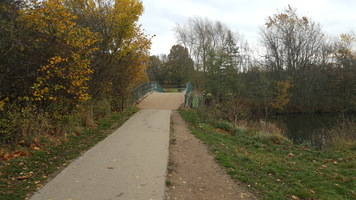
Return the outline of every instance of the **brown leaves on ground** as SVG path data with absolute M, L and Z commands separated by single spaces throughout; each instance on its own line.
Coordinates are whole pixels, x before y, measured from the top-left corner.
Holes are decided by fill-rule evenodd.
M 233 134 L 233 133 L 228 131 L 217 128 L 213 130 L 224 134 L 234 135 Z
M 20 140 L 17 144 L 18 149 L 17 150 L 5 149 L 0 149 L 0 157 L 2 161 L 9 161 L 16 158 L 20 157 L 24 157 L 32 154 L 30 152 L 34 150 L 40 150 L 42 147 L 41 143 L 40 145 L 40 140 L 37 138 L 35 138 L 30 144 L 26 144 L 25 140 Z
M 9 153 L 0 153 L 0 154 L 2 161 L 8 161 L 15 158 L 19 157 L 23 157 L 28 155 L 30 154 L 20 150 L 17 150 Z M 2 152 L 5 150 L 1 150 L 0 152 Z

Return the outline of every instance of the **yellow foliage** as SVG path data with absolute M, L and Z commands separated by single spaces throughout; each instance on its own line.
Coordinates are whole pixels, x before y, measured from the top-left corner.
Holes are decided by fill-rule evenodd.
M 3 98 L 5 99 L 0 100 L 0 111 L 4 110 L 5 102 L 10 100 L 9 99 L 8 97 Z M 0 97 L 1 99 L 1 95 Z
M 33 85 L 33 95 L 36 101 L 64 101 L 71 104 L 77 104 L 90 98 L 87 92 L 87 85 L 93 70 L 90 64 L 92 57 L 92 53 L 97 49 L 92 46 L 98 41 L 97 35 L 89 30 L 89 28 L 84 28 L 77 25 L 75 21 L 78 18 L 72 14 L 70 10 L 64 6 L 64 1 L 60 0 L 45 0 L 43 1 L 32 1 L 32 6 L 29 6 L 28 9 L 23 10 L 19 19 L 31 29 L 39 33 L 40 37 L 37 37 L 32 40 L 32 48 L 39 48 L 43 46 L 42 44 L 50 43 L 57 52 L 53 52 L 53 56 L 49 58 L 47 64 L 39 67 L 38 72 L 39 75 Z
M 100 25 L 92 26 L 91 21 L 87 22 L 93 30 L 98 30 L 101 40 L 98 46 L 103 57 L 99 57 L 97 63 L 94 74 L 96 83 L 93 89 L 95 93 L 117 97 L 117 95 L 123 95 L 127 94 L 131 86 L 138 81 L 145 79 L 144 70 L 146 67 L 151 43 L 151 39 L 145 34 L 137 23 L 139 17 L 143 12 L 143 6 L 141 1 L 137 0 L 110 0 L 106 1 L 94 0 L 70 0 L 70 6 L 78 10 L 78 17 L 84 20 L 91 19 L 100 21 Z M 100 60 L 108 56 L 110 59 Z
M 285 109 L 283 108 L 290 102 L 290 98 L 291 96 L 288 92 L 288 91 L 293 85 L 290 77 L 288 80 L 284 81 L 276 81 L 276 89 L 274 102 L 270 103 L 271 106 L 276 109 L 281 111 Z
M 2 111 L 5 104 L 5 102 L 1 100 L 0 103 L 0 111 Z

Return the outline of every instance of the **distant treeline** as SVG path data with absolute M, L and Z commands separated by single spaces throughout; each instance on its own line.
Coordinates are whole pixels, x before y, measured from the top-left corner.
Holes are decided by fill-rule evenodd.
M 304 16 L 299 16 L 296 10 L 290 6 L 283 11 L 267 18 L 265 25 L 260 27 L 260 44 L 257 48 L 252 49 L 240 34 L 234 32 L 227 26 L 220 22 L 198 17 L 192 18 L 185 24 L 176 26 L 175 31 L 179 45 L 189 53 L 188 57 L 194 61 L 194 67 L 181 66 L 186 81 L 190 80 L 194 81 L 196 87 L 201 89 L 217 103 L 229 104 L 230 108 L 248 108 L 249 112 L 259 113 L 264 115 L 274 112 L 322 112 L 345 111 L 356 111 L 356 37 L 355 33 L 343 34 L 336 38 L 329 38 L 322 30 L 321 25 Z M 171 59 L 172 50 L 168 56 L 163 55 L 151 57 L 151 64 L 148 69 L 150 78 L 163 82 L 167 81 L 174 82 L 175 73 L 171 63 L 178 58 Z

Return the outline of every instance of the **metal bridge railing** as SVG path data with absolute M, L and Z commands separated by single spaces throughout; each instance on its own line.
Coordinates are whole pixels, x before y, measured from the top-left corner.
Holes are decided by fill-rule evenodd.
M 140 100 L 147 94 L 151 92 L 164 92 L 163 88 L 156 82 L 154 81 L 150 81 L 152 82 L 147 82 L 140 85 L 134 89 L 132 91 L 132 98 L 134 102 L 136 102 Z
M 184 103 L 185 107 L 189 107 L 190 109 L 191 105 L 191 100 L 190 95 L 193 89 L 193 86 L 191 82 L 188 82 L 186 86 L 185 94 L 184 99 Z

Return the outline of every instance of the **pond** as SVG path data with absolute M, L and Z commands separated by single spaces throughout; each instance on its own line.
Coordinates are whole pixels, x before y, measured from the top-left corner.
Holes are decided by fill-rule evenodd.
M 278 115 L 269 119 L 276 124 L 280 128 L 281 128 L 285 136 L 286 136 L 295 143 L 298 144 L 304 143 L 308 143 L 314 146 L 319 146 L 323 144 L 323 137 L 321 134 L 321 129 L 329 129 L 345 118 L 355 120 L 355 114 L 351 115 L 347 115 L 334 113 L 335 114 L 327 113 L 323 113 L 319 114 L 294 114 Z

